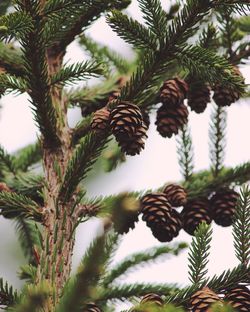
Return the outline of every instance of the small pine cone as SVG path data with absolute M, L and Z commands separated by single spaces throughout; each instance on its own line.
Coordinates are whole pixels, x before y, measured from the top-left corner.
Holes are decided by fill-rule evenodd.
M 183 103 L 178 106 L 174 108 L 172 107 L 168 107 L 164 105 L 159 108 L 157 112 L 157 118 L 155 123 L 157 126 L 157 130 L 161 135 L 161 136 L 170 138 L 173 134 L 177 134 L 179 130 L 180 129 L 187 123 L 188 119 L 188 111 L 186 106 Z
M 179 214 L 174 210 L 173 210 L 164 193 L 151 193 L 144 196 L 141 200 L 141 211 L 143 215 L 142 220 L 146 222 L 147 226 L 151 228 L 153 234 L 159 241 L 164 242 L 168 242 L 178 235 L 182 225 L 181 219 Z
M 240 99 L 240 93 L 235 89 L 231 87 L 227 87 L 217 84 L 214 88 L 214 94 L 213 98 L 215 102 L 218 106 L 229 106 L 233 103 Z M 244 83 L 244 78 L 241 73 L 237 67 L 234 67 L 234 71 L 236 75 L 237 75 L 241 78 L 243 83 Z
M 149 303 L 153 303 L 159 306 L 162 306 L 163 304 L 163 300 L 160 295 L 154 293 L 151 293 L 144 295 L 141 301 L 141 304 Z
M 165 105 L 174 107 L 177 105 L 182 104 L 183 100 L 185 99 L 187 95 L 188 87 L 187 83 L 183 80 L 178 78 L 173 78 L 175 79 L 166 80 L 160 90 L 160 101 Z
M 132 137 L 136 134 L 137 130 L 141 127 L 142 123 L 142 115 L 140 110 L 138 106 L 134 104 L 127 102 L 122 101 L 124 102 L 120 102 L 117 106 L 112 109 L 110 116 L 110 125 L 112 132 L 115 136 L 116 138 L 119 142 L 123 140 L 123 139 L 127 139 Z
M 166 186 L 163 191 L 166 195 L 168 200 L 173 207 L 179 207 L 185 205 L 187 200 L 187 194 L 185 190 L 182 186 L 175 184 L 170 184 Z
M 177 237 L 179 233 L 182 228 L 182 222 L 180 214 L 176 211 L 172 209 L 171 216 L 166 223 L 162 226 L 161 222 L 156 222 L 152 225 L 151 229 L 153 236 L 161 242 L 169 242 L 173 240 L 173 238 Z
M 216 224 L 226 227 L 232 225 L 235 212 L 236 208 L 236 204 L 239 196 L 239 194 L 233 190 L 228 188 L 224 188 L 224 189 L 219 190 L 214 194 L 210 200 L 210 208 L 212 217 Z
M 250 310 L 250 291 L 246 286 L 240 285 L 232 289 L 227 292 L 224 298 L 224 301 L 229 303 L 236 311 L 241 312 L 249 312 Z
M 212 220 L 211 215 L 209 211 L 209 203 L 207 199 L 208 198 L 202 197 L 201 198 L 193 199 L 194 200 L 189 200 L 184 207 L 181 213 L 183 224 L 183 229 L 188 233 L 193 236 L 197 227 L 200 223 L 205 222 L 208 224 L 210 224 Z
M 140 201 L 133 196 L 132 196 L 126 193 L 124 193 L 117 197 L 115 204 L 114 202 L 114 207 L 112 217 L 115 231 L 120 234 L 128 233 L 129 230 L 135 228 L 135 223 L 138 222 L 138 218 L 140 206 Z
M 104 108 L 97 110 L 94 114 L 91 124 L 91 128 L 96 131 L 106 131 L 109 127 L 109 122 L 110 114 L 109 110 L 105 107 Z
M 207 105 L 210 101 L 210 92 L 211 90 L 208 84 L 202 83 L 195 83 L 191 85 L 188 94 L 188 105 L 191 109 L 193 111 L 199 114 L 200 113 L 204 112 L 207 106 Z
M 84 312 L 102 312 L 102 310 L 96 305 L 94 304 L 96 303 L 88 303 L 86 306 L 86 311 Z
M 120 141 L 119 144 L 121 147 L 122 152 L 126 153 L 125 154 L 133 156 L 137 154 L 140 154 L 141 150 L 143 150 L 145 145 L 145 140 L 147 137 L 146 131 L 148 129 L 144 122 L 143 122 L 141 127 L 138 128 L 137 131 L 133 137 L 129 139 L 125 139 Z
M 221 301 L 218 295 L 217 295 L 211 290 L 207 287 L 204 287 L 204 288 L 198 291 L 194 294 L 192 296 L 189 302 L 190 310 L 193 312 L 211 312 L 209 308 L 214 304 L 220 302 L 222 302 Z

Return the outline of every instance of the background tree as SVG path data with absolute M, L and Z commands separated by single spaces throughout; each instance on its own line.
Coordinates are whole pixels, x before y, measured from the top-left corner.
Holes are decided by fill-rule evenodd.
M 17 0 L 13 3 L 4 0 L 1 5 L 0 33 L 3 41 L 0 48 L 0 88 L 2 96 L 9 92 L 28 93 L 35 121 L 40 131 L 38 142 L 25 148 L 17 154 L 9 155 L 2 147 L 0 170 L 1 180 L 0 207 L 2 216 L 15 220 L 22 245 L 29 263 L 22 267 L 20 276 L 27 281 L 20 294 L 1 280 L 1 304 L 11 311 L 112 311 L 112 300 L 127 300 L 144 296 L 141 301 L 134 304 L 133 311 L 177 311 L 181 308 L 202 312 L 215 303 L 215 310 L 230 311 L 230 306 L 221 304 L 226 302 L 240 311 L 248 311 L 250 306 L 249 291 L 249 239 L 250 233 L 249 188 L 243 187 L 239 195 L 233 188 L 250 180 L 250 163 L 233 168 L 224 168 L 223 163 L 225 146 L 226 108 L 248 92 L 237 66 L 250 56 L 248 34 L 250 22 L 248 17 L 249 1 L 192 0 L 175 3 L 165 12 L 158 0 L 138 0 L 146 24 L 141 24 L 121 12 L 129 5 L 129 1 L 81 1 L 53 0 L 45 1 Z M 149 122 L 148 113 L 157 108 L 156 128 L 161 136 L 168 138 L 178 134 L 178 155 L 184 181 L 177 184 L 167 184 L 156 190 L 118 194 L 103 198 L 87 199 L 83 181 L 106 147 L 110 150 L 106 156 L 108 170 L 113 170 L 128 155 L 137 155 L 144 148 Z M 171 242 L 182 229 L 194 236 L 189 253 L 190 286 L 186 288 L 171 284 L 137 284 L 119 285 L 113 281 L 133 266 L 153 260 L 164 254 L 178 254 L 186 244 L 166 245 L 133 255 L 111 269 L 110 262 L 119 243 L 120 236 L 134 228 L 140 215 L 160 242 Z M 235 251 L 240 263 L 238 267 L 211 278 L 205 278 L 212 231 L 208 225 L 213 221 L 224 227 L 232 225 L 235 239 Z M 211 169 L 194 174 L 192 141 L 187 123 L 189 110 L 202 113 L 210 99 L 212 89 L 215 105 L 211 121 L 210 142 Z M 101 46 L 86 35 L 86 29 L 103 14 L 107 13 L 107 22 L 118 35 L 134 47 L 136 56 L 133 61 L 126 60 L 106 46 Z M 94 216 L 105 219 L 105 233 L 95 240 L 84 257 L 76 274 L 71 276 L 71 264 L 77 226 Z M 67 46 L 76 39 L 91 56 L 91 60 L 68 65 L 63 62 Z M 80 106 L 83 119 L 74 129 L 68 127 L 67 111 L 70 106 Z M 86 86 L 68 91 L 65 86 L 100 75 L 100 80 L 92 87 Z M 30 165 L 42 161 L 43 172 L 40 176 L 30 170 Z M 9 6 L 13 6 L 11 13 L 5 14 Z

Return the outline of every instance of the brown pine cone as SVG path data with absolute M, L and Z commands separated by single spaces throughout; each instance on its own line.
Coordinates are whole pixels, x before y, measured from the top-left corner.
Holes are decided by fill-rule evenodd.
M 213 98 L 215 102 L 218 106 L 229 106 L 233 103 L 240 99 L 240 94 L 237 89 L 232 88 L 223 86 L 219 84 L 217 84 L 214 88 L 214 94 Z M 244 78 L 241 73 L 237 67 L 234 67 L 234 71 L 236 75 L 237 75 L 241 78 L 243 83 L 244 83 Z
M 185 190 L 182 186 L 175 184 L 170 184 L 166 186 L 163 191 L 166 195 L 168 200 L 173 207 L 179 207 L 185 205 L 187 200 L 187 194 Z
M 197 112 L 195 113 L 200 113 L 204 112 L 207 106 L 207 105 L 210 101 L 210 92 L 211 90 L 208 84 L 197 82 L 199 83 L 195 83 L 191 84 L 188 94 L 188 105 L 191 109 L 191 110 Z
M 161 134 L 161 136 L 170 138 L 173 134 L 177 134 L 179 130 L 180 129 L 187 123 L 188 119 L 188 111 L 186 106 L 182 103 L 175 107 L 168 107 L 165 105 L 163 105 L 158 109 L 157 114 L 157 118 L 155 123 L 157 127 L 157 131 Z
M 89 303 L 86 305 L 86 309 L 85 312 L 102 312 L 102 310 L 96 305 L 94 304 L 96 303 Z
M 218 295 L 217 295 L 211 290 L 207 287 L 204 287 L 204 288 L 198 291 L 194 294 L 192 296 L 189 302 L 189 305 L 192 312 L 211 312 L 211 310 L 209 308 L 215 303 L 221 302 L 221 301 Z
M 97 110 L 94 114 L 91 124 L 91 128 L 96 131 L 105 131 L 109 128 L 109 124 L 110 112 L 105 106 L 104 108 Z
M 136 133 L 138 129 L 142 126 L 142 115 L 140 110 L 138 106 L 129 102 L 121 101 L 120 103 L 111 110 L 110 117 L 110 125 L 112 132 L 115 136 L 116 138 L 119 142 L 123 140 L 123 139 L 127 139 L 133 137 Z
M 148 129 L 144 122 L 143 122 L 141 127 L 138 128 L 137 131 L 134 136 L 128 139 L 124 139 L 119 142 L 119 146 L 121 147 L 122 152 L 126 153 L 125 154 L 133 156 L 137 154 L 140 154 L 141 150 L 143 150 L 145 145 L 145 140 L 147 137 L 146 131 L 148 130 Z
M 160 295 L 153 293 L 149 293 L 145 295 L 144 295 L 141 301 L 141 304 L 149 303 L 153 303 L 159 306 L 162 306 L 163 304 L 163 300 Z
M 236 206 L 239 195 L 238 193 L 231 189 L 227 188 L 224 188 L 219 190 L 214 194 L 210 200 L 210 208 L 212 217 L 216 224 L 226 227 L 232 225 L 234 216 L 236 210 Z
M 236 311 L 241 312 L 249 312 L 250 310 L 250 291 L 246 286 L 240 285 L 236 287 L 229 290 L 226 294 L 224 298 L 224 301 L 228 302 Z
M 5 184 L 7 183 L 1 182 L 0 183 L 0 192 L 4 191 L 7 192 L 11 192 L 11 189 Z
M 187 83 L 183 80 L 179 78 L 173 78 L 175 79 L 166 80 L 160 90 L 160 101 L 165 105 L 174 107 L 177 105 L 182 104 L 183 101 L 186 97 L 188 89 L 188 87 Z
M 181 215 L 183 223 L 183 229 L 188 233 L 193 236 L 197 227 L 200 223 L 205 222 L 208 224 L 210 224 L 212 220 L 211 215 L 209 209 L 209 203 L 206 197 L 200 197 L 200 198 L 189 200 L 184 207 L 181 213 Z
M 159 241 L 164 242 L 168 242 L 178 235 L 182 225 L 181 221 L 180 216 L 175 210 L 173 210 L 164 193 L 151 193 L 144 196 L 141 200 L 141 211 L 143 215 L 142 220 L 146 222 L 147 226 L 151 228 L 152 233 Z

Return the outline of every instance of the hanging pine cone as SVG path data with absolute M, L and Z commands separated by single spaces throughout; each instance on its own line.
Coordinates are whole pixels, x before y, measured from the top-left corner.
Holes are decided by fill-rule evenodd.
M 102 132 L 107 130 L 109 127 L 109 122 L 110 114 L 109 110 L 105 107 L 101 109 L 100 109 L 95 112 L 91 123 L 91 127 L 93 130 Z
M 240 285 L 232 289 L 227 292 L 224 298 L 224 301 L 228 302 L 236 311 L 241 312 L 249 312 L 250 310 L 250 291 L 247 287 L 243 285 Z
M 183 80 L 178 78 L 173 78 L 175 79 L 166 80 L 160 90 L 160 101 L 165 105 L 174 107 L 180 104 L 182 104 L 183 100 L 185 99 L 187 95 L 188 87 L 187 83 Z
M 145 139 L 147 138 L 147 134 L 146 133 L 148 129 L 144 122 L 143 122 L 141 127 L 138 128 L 137 131 L 134 136 L 128 139 L 124 139 L 119 142 L 119 146 L 121 147 L 122 152 L 126 153 L 125 154 L 133 156 L 137 154 L 140 154 L 141 150 L 143 150 L 145 145 Z
M 207 105 L 210 101 L 210 90 L 211 90 L 208 84 L 199 82 L 197 83 L 192 83 L 189 90 L 188 95 L 188 105 L 191 109 L 193 111 L 197 113 L 201 113 L 204 112 L 207 106 Z
M 96 303 L 88 303 L 86 306 L 86 311 L 84 312 L 102 312 L 102 310 L 96 305 L 94 304 Z
M 114 224 L 114 228 L 117 233 L 121 234 L 128 233 L 129 229 L 134 229 L 136 221 L 137 222 L 138 222 L 138 218 L 140 206 L 140 202 L 135 197 L 130 195 L 126 193 L 123 193 L 118 196 L 114 202 L 114 208 L 112 212 L 112 219 Z
M 136 133 L 138 129 L 142 126 L 142 115 L 140 110 L 138 106 L 134 104 L 128 102 L 122 101 L 124 102 L 120 102 L 117 106 L 112 109 L 110 116 L 110 125 L 112 132 L 115 136 L 116 138 L 119 142 L 125 139 L 127 139 L 133 137 Z
M 179 213 L 173 210 L 164 193 L 151 193 L 144 196 L 141 200 L 141 211 L 143 215 L 142 220 L 146 222 L 147 226 L 151 228 L 152 233 L 159 241 L 164 242 L 168 242 L 178 235 L 182 225 L 181 219 Z
M 213 98 L 215 102 L 218 106 L 229 106 L 233 103 L 240 99 L 240 93 L 235 89 L 231 87 L 226 87 L 219 84 L 214 87 L 214 94 Z M 241 78 L 243 83 L 244 83 L 244 79 L 241 73 L 237 67 L 234 67 L 234 73 L 240 77 L 238 78 Z
M 162 306 L 163 304 L 163 300 L 160 295 L 154 293 L 151 293 L 144 295 L 141 301 L 141 304 L 149 303 L 153 303 L 159 306 Z
M 224 188 L 219 190 L 214 194 L 210 200 L 210 208 L 212 217 L 216 224 L 220 225 L 224 227 L 232 225 L 235 212 L 236 208 L 237 201 L 239 196 L 239 194 L 233 190 L 228 188 Z
M 157 130 L 161 135 L 161 136 L 170 138 L 173 134 L 177 134 L 179 129 L 180 129 L 187 123 L 188 119 L 188 111 L 186 106 L 182 103 L 175 107 L 168 107 L 165 105 L 163 105 L 158 109 L 157 114 L 157 118 L 155 123 L 157 126 Z
M 209 203 L 207 199 L 207 198 L 200 197 L 200 198 L 189 200 L 184 207 L 181 213 L 182 220 L 183 222 L 183 229 L 188 233 L 193 236 L 197 227 L 200 223 L 205 222 L 208 224 L 210 224 L 212 220 L 211 217 L 209 210 Z
M 207 287 L 204 287 L 204 288 L 198 291 L 194 294 L 192 296 L 189 302 L 189 305 L 192 312 L 209 312 L 210 310 L 209 308 L 215 303 L 221 302 L 220 298 L 211 290 Z
M 187 194 L 185 190 L 182 186 L 175 184 L 170 184 L 166 186 L 163 191 L 166 195 L 168 200 L 173 207 L 179 207 L 185 205 L 187 200 Z

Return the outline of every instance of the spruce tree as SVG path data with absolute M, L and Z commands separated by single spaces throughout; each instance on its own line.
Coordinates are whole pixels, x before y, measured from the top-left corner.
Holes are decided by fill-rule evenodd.
M 125 14 L 131 0 L 2 0 L 0 4 L 0 91 L 2 96 L 11 92 L 28 94 L 35 122 L 40 132 L 37 142 L 11 155 L 0 146 L 0 210 L 3 217 L 14 221 L 28 263 L 20 268 L 20 277 L 26 281 L 24 287 L 18 291 L 0 278 L 0 305 L 8 311 L 80 312 L 119 311 L 119 301 L 127 300 L 134 304 L 130 311 L 233 311 L 250 311 L 249 273 L 250 243 L 250 190 L 246 184 L 250 179 L 250 162 L 229 168 L 224 166 L 227 107 L 234 104 L 239 98 L 248 96 L 248 91 L 238 67 L 246 62 L 250 55 L 249 41 L 250 19 L 248 15 L 250 5 L 248 0 L 192 0 L 174 1 L 168 10 L 163 9 L 160 0 L 137 0 L 145 22 L 141 23 Z M 113 170 L 129 156 L 140 154 L 145 144 L 149 122 L 149 115 L 153 110 L 157 110 L 156 129 L 165 139 L 176 136 L 178 157 L 183 180 L 164 184 L 156 190 L 123 193 L 101 198 L 87 198 L 84 182 L 98 158 L 105 158 L 107 171 Z M 173 242 L 182 229 L 193 236 L 189 249 L 189 273 L 190 285 L 186 287 L 166 282 L 162 284 L 152 283 L 118 284 L 116 280 L 134 266 L 153 261 L 162 255 L 171 254 L 177 256 L 187 245 Z M 206 276 L 213 221 L 223 227 L 232 226 L 235 251 L 239 265 L 216 276 Z M 210 163 L 204 171 L 194 172 L 192 140 L 188 123 L 189 112 L 202 113 L 210 102 L 214 102 L 210 128 Z M 158 247 L 133 254 L 114 266 L 110 264 L 122 236 L 135 227 L 138 219 L 144 220 L 154 236 L 163 244 Z M 105 45 L 100 45 L 85 33 L 87 29 L 104 14 L 111 28 L 134 49 L 135 57 L 131 60 L 125 59 Z M 82 259 L 76 274 L 70 273 L 77 226 L 92 217 L 104 220 L 104 233 L 95 239 Z M 66 49 L 75 40 L 90 56 L 89 60 L 67 65 L 64 61 Z M 69 128 L 67 112 L 70 107 L 81 107 L 82 119 L 74 128 Z M 85 82 L 92 77 L 98 77 L 96 84 L 88 86 Z M 79 88 L 65 88 L 82 80 L 85 84 Z M 34 163 L 40 163 L 40 174 L 30 169 Z

